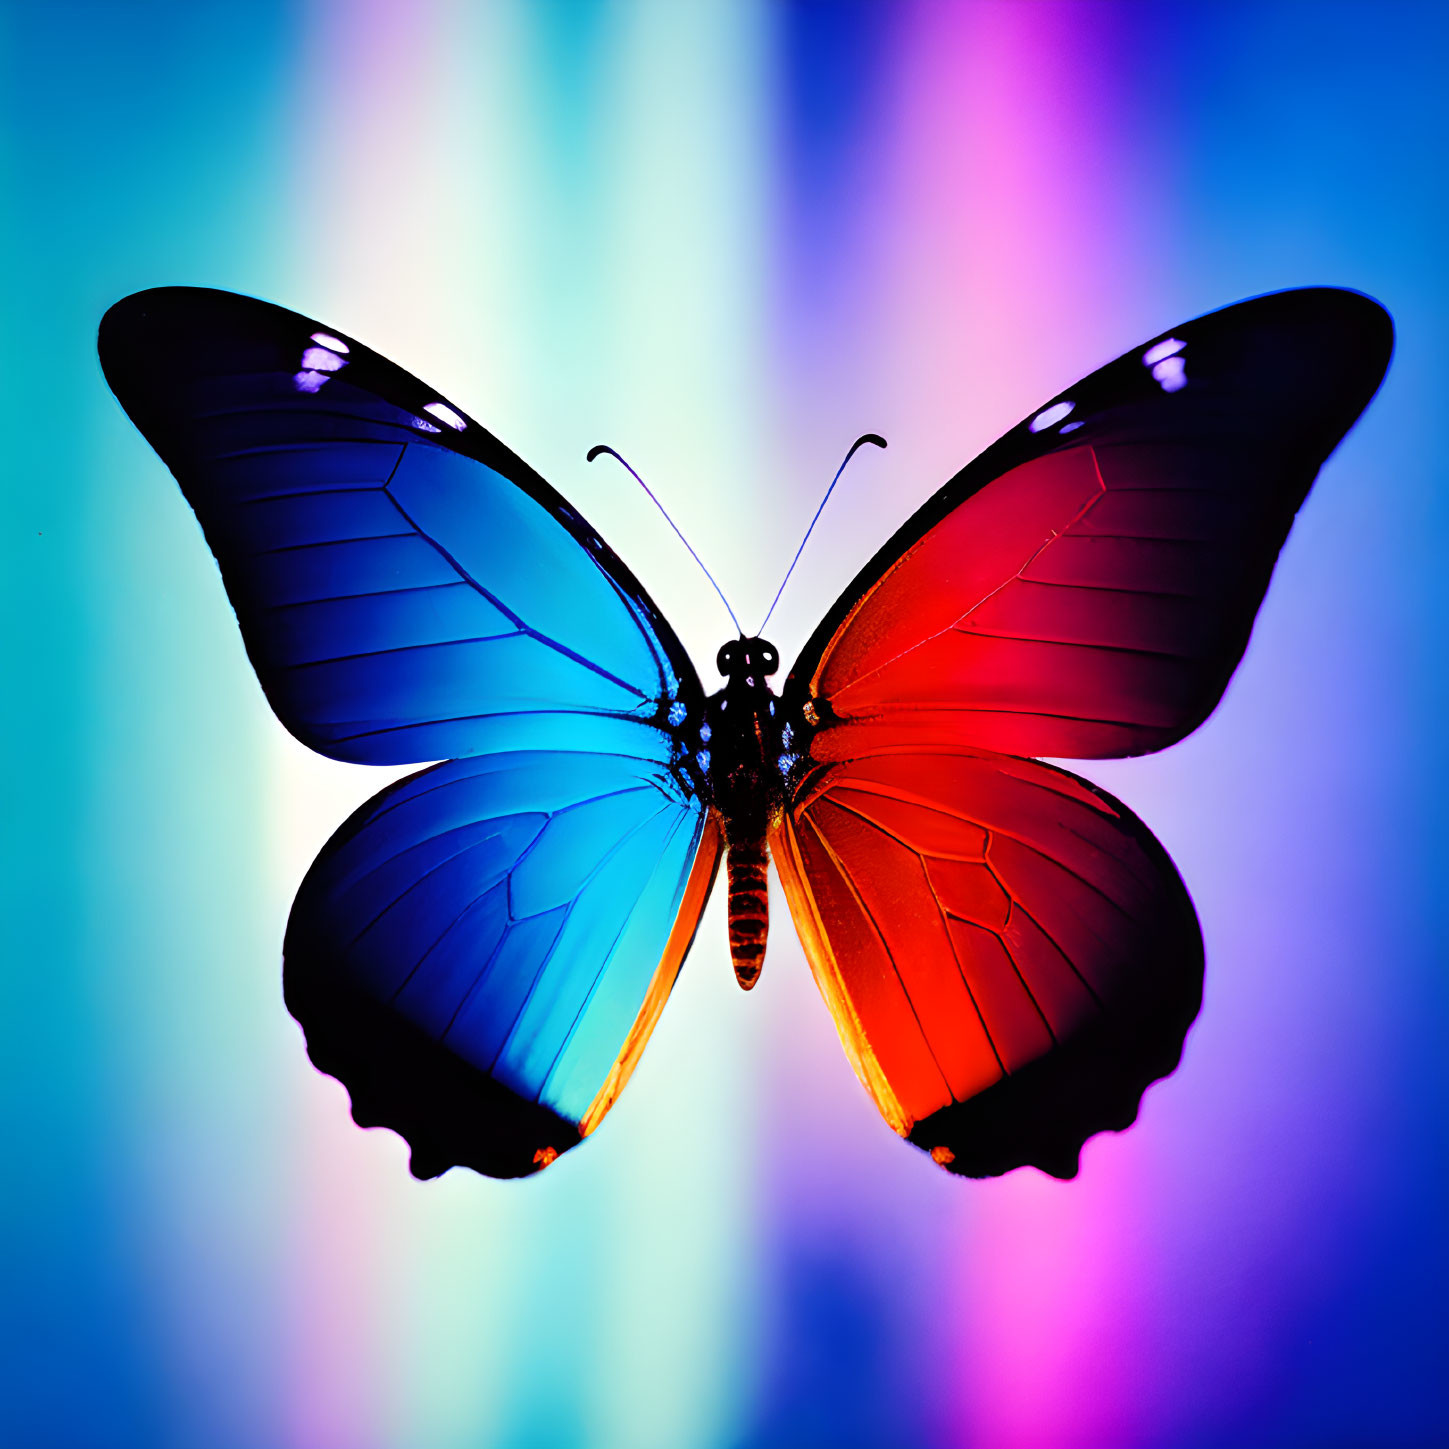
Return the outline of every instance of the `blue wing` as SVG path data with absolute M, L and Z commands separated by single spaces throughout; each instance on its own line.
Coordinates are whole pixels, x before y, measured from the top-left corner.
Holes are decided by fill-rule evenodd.
M 129 296 L 106 313 L 98 346 L 107 380 L 128 413 L 177 477 L 216 557 L 259 678 L 278 717 L 305 744 L 336 759 L 373 764 L 421 762 L 564 738 L 582 716 L 669 724 L 702 697 L 698 680 L 676 636 L 624 565 L 566 502 L 499 441 L 420 382 L 358 342 L 295 313 L 249 298 L 203 289 L 167 288 Z
M 429 1178 L 457 1163 L 504 1178 L 538 1170 L 590 1132 L 615 1100 L 650 1033 L 694 933 L 717 863 L 718 831 L 700 800 L 681 788 L 665 757 L 549 751 L 511 753 L 453 761 L 416 774 L 378 794 L 342 827 L 316 860 L 294 903 L 284 951 L 288 1006 L 303 1025 L 314 1063 L 347 1083 L 358 1123 L 393 1127 L 411 1142 L 413 1174 Z
M 286 943 L 286 995 L 316 1065 L 344 1080 L 358 1122 L 391 1125 L 411 1141 L 415 1174 L 430 1177 L 458 1162 L 500 1177 L 536 1171 L 593 1129 L 618 1096 L 668 996 L 712 882 L 719 844 L 694 758 L 702 689 L 681 644 L 631 574 L 577 513 L 497 439 L 411 376 L 344 334 L 268 304 L 222 292 L 177 288 L 142 293 L 119 302 L 104 318 L 98 343 L 105 375 L 123 406 L 178 479 L 217 559 L 251 659 L 276 714 L 301 741 L 334 759 L 379 764 L 451 759 L 383 792 L 344 825 L 314 864 L 295 902 Z

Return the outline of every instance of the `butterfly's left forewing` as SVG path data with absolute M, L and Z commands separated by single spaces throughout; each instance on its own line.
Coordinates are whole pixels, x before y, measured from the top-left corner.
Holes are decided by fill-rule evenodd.
M 699 694 L 698 680 L 679 641 L 637 582 L 597 534 L 521 459 L 426 385 L 358 342 L 297 314 L 253 299 L 203 289 L 169 288 L 125 298 L 105 316 L 98 341 L 105 375 L 126 410 L 176 476 L 217 559 L 252 662 L 276 714 L 303 743 L 332 758 L 370 764 L 421 762 L 567 738 L 579 725 L 612 718 L 666 725 L 671 705 Z
M 679 729 L 703 695 L 681 644 L 632 575 L 577 513 L 501 442 L 417 379 L 336 329 L 259 301 L 217 291 L 177 288 L 137 294 L 111 308 L 100 328 L 101 364 L 121 403 L 176 476 L 217 559 L 252 662 L 277 716 L 305 744 L 336 759 L 373 765 L 452 759 L 383 791 L 347 822 L 324 850 L 300 890 L 286 935 L 286 994 L 316 1064 L 345 1081 L 359 1121 L 393 1127 L 409 1139 L 419 1176 L 462 1162 L 496 1176 L 534 1172 L 593 1129 L 618 1096 L 669 992 L 712 882 L 718 841 Z

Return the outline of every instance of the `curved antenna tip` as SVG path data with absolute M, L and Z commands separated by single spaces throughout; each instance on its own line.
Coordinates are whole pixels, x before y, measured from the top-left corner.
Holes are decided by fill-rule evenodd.
M 767 625 L 812 532 L 844 470 L 860 447 L 868 443 L 883 449 L 887 447 L 886 440 L 878 434 L 866 433 L 857 438 L 851 445 L 825 493 L 786 572 L 757 633 L 761 635 Z
M 739 621 L 718 583 L 655 495 L 638 473 L 617 450 L 610 446 L 600 444 L 590 449 L 586 456 L 586 461 L 591 462 L 601 455 L 606 454 L 614 458 L 636 481 L 654 504 L 716 591 L 736 628 L 743 634 Z

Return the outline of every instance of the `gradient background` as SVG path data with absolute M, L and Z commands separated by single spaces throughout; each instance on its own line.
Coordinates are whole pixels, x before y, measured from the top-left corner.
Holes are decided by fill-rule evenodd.
M 1437 4 L 1184 4 L 338 3 L 7 5 L 0 12 L 0 355 L 3 359 L 3 979 L 0 1444 L 171 1449 L 766 1449 L 977 1446 L 981 1449 L 1386 1449 L 1446 1444 L 1446 819 L 1442 780 L 1449 496 L 1444 480 L 1449 11 Z M 200 534 L 173 483 L 105 391 L 92 346 L 99 315 L 123 293 L 166 282 L 224 286 L 307 311 L 366 340 L 483 419 L 571 498 L 628 560 L 707 665 L 727 628 L 722 609 L 627 477 L 582 455 L 607 440 L 649 478 L 751 625 L 761 613 L 845 445 L 867 428 L 891 439 L 847 473 L 770 631 L 786 658 L 875 545 L 970 455 L 1081 374 L 1174 323 L 1248 295 L 1309 282 L 1355 286 L 1387 303 L 1400 343 L 1384 392 L 1327 468 L 1288 544 L 1245 662 L 1213 720 L 1162 757 L 1088 768 L 1160 834 L 1197 899 L 1209 951 L 1206 1003 L 1176 1076 L 1150 1090 L 1134 1130 L 1092 1141 L 1070 1185 L 1027 1170 L 985 1185 L 954 1180 L 894 1140 L 855 1081 L 782 918 L 759 991 L 734 988 L 719 900 L 632 1087 L 599 1136 L 534 1181 L 410 1180 L 400 1139 L 351 1125 L 340 1085 L 312 1071 L 280 998 L 279 945 L 292 891 L 316 848 L 386 773 L 326 763 L 290 742 L 263 705 Z

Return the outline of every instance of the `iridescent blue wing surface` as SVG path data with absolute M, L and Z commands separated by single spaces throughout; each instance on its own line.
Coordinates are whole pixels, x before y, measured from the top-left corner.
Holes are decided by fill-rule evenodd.
M 177 478 L 217 559 L 252 662 L 277 716 L 301 741 L 332 758 L 371 765 L 450 760 L 385 790 L 344 825 L 314 864 L 292 909 L 285 954 L 285 992 L 317 1065 L 345 1082 L 359 1123 L 389 1125 L 408 1138 L 419 1177 L 462 1163 L 499 1177 L 536 1171 L 593 1129 L 618 1096 L 668 996 L 713 879 L 719 841 L 685 732 L 697 724 L 703 690 L 679 641 L 632 575 L 581 517 L 498 439 L 422 383 L 344 333 L 269 304 L 223 292 L 173 287 L 130 296 L 107 312 L 98 337 L 102 368 L 119 401 Z
M 284 950 L 287 1006 L 304 1025 L 314 1063 L 347 1084 L 358 1124 L 391 1126 L 410 1141 L 414 1175 L 429 1178 L 458 1163 L 499 1178 L 536 1172 L 593 1130 L 616 1099 L 650 1034 L 694 934 L 717 864 L 719 837 L 712 815 L 679 782 L 663 749 L 654 756 L 547 751 L 507 753 L 452 761 L 421 772 L 381 792 L 342 827 L 313 864 L 294 905 Z
M 306 745 L 335 759 L 372 764 L 422 762 L 538 743 L 540 728 L 562 737 L 584 715 L 667 723 L 672 707 L 699 699 L 699 682 L 675 634 L 619 558 L 550 486 L 492 435 L 425 385 L 347 335 L 265 302 L 206 289 L 167 288 L 136 294 L 116 304 L 100 324 L 99 352 L 107 380 L 125 409 L 177 478 L 216 556 L 252 662 L 278 718 Z

